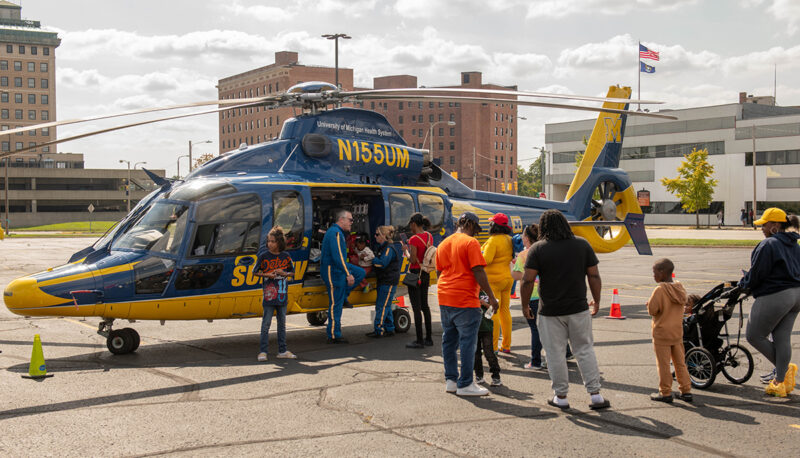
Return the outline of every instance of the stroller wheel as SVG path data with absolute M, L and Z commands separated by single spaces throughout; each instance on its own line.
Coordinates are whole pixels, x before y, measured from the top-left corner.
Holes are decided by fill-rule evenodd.
M 714 358 L 709 351 L 701 347 L 695 347 L 688 350 L 685 354 L 685 360 L 693 388 L 706 389 L 712 385 L 716 376 L 716 364 Z
M 732 383 L 737 384 L 741 384 L 747 382 L 752 376 L 754 369 L 753 357 L 749 351 L 745 347 L 735 344 L 733 344 L 723 349 L 720 364 L 723 375 Z

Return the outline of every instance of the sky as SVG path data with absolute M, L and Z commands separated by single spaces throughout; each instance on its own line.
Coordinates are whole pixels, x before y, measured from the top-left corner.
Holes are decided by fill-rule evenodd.
M 276 50 L 298 51 L 300 64 L 334 66 L 333 43 L 319 36 L 326 33 L 348 33 L 353 39 L 340 41 L 339 66 L 353 68 L 356 87 L 372 87 L 373 77 L 400 74 L 417 75 L 420 86 L 458 85 L 461 71 L 482 71 L 484 83 L 515 85 L 521 90 L 600 96 L 614 83 L 637 88 L 639 41 L 660 54 L 654 74 L 642 74 L 641 98 L 664 101 L 663 108 L 682 108 L 738 102 L 738 92 L 771 96 L 776 89 L 778 105 L 800 105 L 800 0 L 526 0 L 299 0 L 293 1 L 207 0 L 27 0 L 22 3 L 22 19 L 38 20 L 46 30 L 57 32 L 62 41 L 56 52 L 57 118 L 61 120 L 217 98 L 216 84 L 219 79 L 273 63 Z M 148 162 L 146 167 L 175 173 L 177 157 L 188 153 L 188 142 L 214 141 L 194 146 L 194 155 L 218 151 L 218 117 L 213 114 L 134 128 L 58 145 L 59 152 L 85 153 L 86 168 L 120 168 L 119 159 Z M 545 123 L 589 118 L 585 113 L 551 109 L 520 107 L 518 156 L 522 166 L 529 163 L 543 144 Z M 94 122 L 58 128 L 59 138 L 109 126 L 114 122 Z M 772 84 L 777 67 L 777 88 Z

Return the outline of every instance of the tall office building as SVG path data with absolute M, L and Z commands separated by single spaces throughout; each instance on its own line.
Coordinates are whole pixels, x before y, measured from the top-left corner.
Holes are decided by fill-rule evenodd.
M 429 102 L 386 101 L 366 102 L 361 105 L 384 115 L 411 147 L 430 149 L 432 158 L 439 163 L 441 168 L 455 176 L 468 187 L 478 190 L 516 194 L 517 138 L 517 106 L 515 96 L 493 95 L 492 98 L 507 98 L 509 102 L 465 103 L 455 101 Z M 502 86 L 483 83 L 481 72 L 461 72 L 461 85 L 441 87 L 452 89 L 483 89 L 516 90 L 517 86 Z M 417 88 L 417 76 L 397 75 L 374 78 L 374 89 Z M 476 93 L 456 92 L 441 95 L 475 97 Z
M 329 67 L 303 65 L 298 62 L 298 52 L 282 51 L 275 53 L 275 63 L 218 80 L 218 99 L 248 98 L 280 93 L 298 83 L 312 81 L 323 81 L 332 83 L 336 80 L 335 68 Z M 276 138 L 279 134 L 284 120 L 294 116 L 296 109 L 289 107 L 276 108 L 271 110 L 260 107 L 250 107 L 226 110 L 219 113 L 219 154 L 236 148 L 243 143 L 250 145 Z M 339 68 L 339 81 L 344 90 L 353 90 L 353 69 Z
M 18 127 L 56 120 L 55 50 L 61 43 L 56 33 L 43 31 L 39 21 L 25 20 L 21 19 L 21 6 L 7 1 L 0 1 L 0 130 L 8 130 Z M 56 128 L 43 128 L 1 138 L 2 152 L 13 151 L 49 141 L 56 138 Z M 46 153 L 55 152 L 55 148 L 44 146 L 37 152 Z

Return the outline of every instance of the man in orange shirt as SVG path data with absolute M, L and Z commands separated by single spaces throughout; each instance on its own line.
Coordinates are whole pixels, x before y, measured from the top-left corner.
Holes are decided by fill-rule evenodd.
M 488 394 L 488 390 L 475 384 L 473 379 L 474 359 L 481 316 L 479 293 L 481 289 L 488 294 L 490 304 L 495 312 L 498 308 L 498 303 L 492 292 L 484 268 L 486 263 L 481 252 L 480 243 L 473 237 L 482 231 L 478 218 L 473 212 L 466 212 L 459 217 L 457 232 L 442 241 L 436 252 L 436 265 L 438 280 L 438 296 L 443 330 L 442 349 L 445 370 L 446 390 L 462 396 L 480 396 Z M 461 354 L 461 371 L 459 375 L 456 348 Z

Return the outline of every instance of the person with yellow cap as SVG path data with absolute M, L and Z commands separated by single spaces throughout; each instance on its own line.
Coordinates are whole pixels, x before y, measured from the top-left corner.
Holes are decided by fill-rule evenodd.
M 797 366 L 791 362 L 791 335 L 794 323 L 800 311 L 800 250 L 799 239 L 800 219 L 794 215 L 787 215 L 783 210 L 776 208 L 768 208 L 754 224 L 761 227 L 765 238 L 751 253 L 751 268 L 739 282 L 739 286 L 755 298 L 750 314 L 746 332 L 747 341 L 768 359 L 775 367 L 775 375 L 766 388 L 766 394 L 784 398 L 794 389 Z M 772 341 L 767 338 L 771 333 Z

